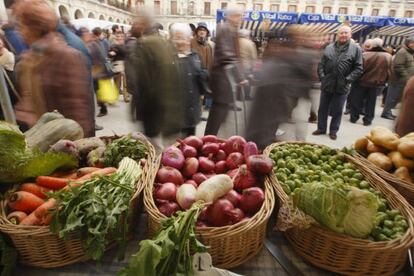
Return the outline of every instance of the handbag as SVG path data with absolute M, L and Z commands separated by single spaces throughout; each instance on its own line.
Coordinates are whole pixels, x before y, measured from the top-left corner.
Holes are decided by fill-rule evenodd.
M 99 79 L 98 82 L 98 88 L 96 96 L 98 101 L 101 102 L 105 103 L 112 104 L 116 103 L 118 101 L 119 93 L 118 87 L 116 86 L 114 81 L 113 78 L 109 78 L 111 79 Z

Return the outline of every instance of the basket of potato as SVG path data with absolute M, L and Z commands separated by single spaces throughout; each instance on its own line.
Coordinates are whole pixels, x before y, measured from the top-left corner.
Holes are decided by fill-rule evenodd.
M 414 132 L 401 137 L 384 127 L 375 127 L 365 136 L 355 141 L 354 146 L 355 150 L 359 153 L 358 159 L 377 173 L 381 177 L 394 187 L 414 206 Z

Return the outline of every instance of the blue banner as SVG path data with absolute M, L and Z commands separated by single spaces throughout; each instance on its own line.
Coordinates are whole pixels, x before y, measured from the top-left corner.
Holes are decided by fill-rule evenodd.
M 347 15 L 325 14 L 312 14 L 304 13 L 300 15 L 299 22 L 300 24 L 311 23 L 344 23 L 349 22 L 350 24 L 365 25 L 372 25 L 377 27 L 381 27 L 387 25 L 388 18 L 383 17 L 371 16 L 359 16 Z
M 395 26 L 399 26 L 414 27 L 414 18 L 388 18 L 388 25 Z
M 297 23 L 300 16 L 296 13 L 288 13 L 276 12 L 254 11 L 245 11 L 243 17 L 243 21 L 257 21 L 261 22 L 267 20 L 271 22 Z M 225 16 L 225 10 L 217 10 L 217 17 L 216 15 L 217 22 L 224 20 Z

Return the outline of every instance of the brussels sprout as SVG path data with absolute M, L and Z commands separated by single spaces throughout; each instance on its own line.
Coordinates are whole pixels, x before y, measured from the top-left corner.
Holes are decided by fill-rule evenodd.
M 392 229 L 385 227 L 382 229 L 382 233 L 388 237 L 392 237 L 391 236 L 394 232 L 393 233 Z
M 391 228 L 390 229 L 394 227 L 394 222 L 390 220 L 385 220 L 383 223 L 385 227 Z
M 378 237 L 378 240 L 381 241 L 388 241 L 389 239 L 386 235 L 382 234 L 381 233 Z
M 399 214 L 394 217 L 395 222 L 396 221 L 401 221 L 406 219 L 399 213 Z
M 392 209 L 394 210 L 389 210 L 386 212 L 388 216 L 390 219 L 394 219 L 397 215 L 400 215 L 400 211 L 398 210 Z
M 406 230 L 401 227 L 397 226 L 396 226 L 392 228 L 392 231 L 395 233 L 401 232 L 402 233 Z
M 286 167 L 286 163 L 283 159 L 279 159 L 277 162 L 277 166 L 280 168 L 282 168 Z
M 359 184 L 360 189 L 367 189 L 371 186 L 370 185 L 367 181 L 363 180 L 364 181 L 360 181 Z
M 395 222 L 394 225 L 400 227 L 404 229 L 404 231 L 408 228 L 408 224 L 406 220 L 399 220 Z
M 376 215 L 376 219 L 375 217 L 376 223 L 379 225 L 380 224 L 388 218 L 387 214 L 383 212 L 378 212 Z
M 382 230 L 383 229 L 377 226 L 375 227 L 374 227 L 371 233 L 372 236 L 377 237 L 381 234 Z
M 285 184 L 281 183 L 283 184 L 281 184 L 282 188 L 287 195 L 290 195 L 291 194 L 291 190 L 289 186 Z
M 353 177 L 359 180 L 363 180 L 364 178 L 364 177 L 361 173 L 357 172 L 358 173 L 355 173 Z

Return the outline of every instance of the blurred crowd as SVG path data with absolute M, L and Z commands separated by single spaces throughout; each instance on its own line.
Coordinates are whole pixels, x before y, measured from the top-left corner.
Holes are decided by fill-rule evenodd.
M 207 121 L 205 134 L 217 135 L 231 123 L 237 127 L 229 134 L 240 134 L 255 142 L 262 148 L 274 141 L 281 125 L 286 122 L 294 123 L 296 128 L 295 139 L 305 141 L 307 122 L 318 123 L 314 135 L 327 135 L 336 140 L 345 107 L 352 123 L 356 123 L 361 116 L 364 125 L 369 126 L 374 119 L 377 96 L 383 95 L 383 117 L 392 120 L 397 119 L 392 110 L 398 103 L 402 104 L 396 128 L 400 135 L 414 130 L 413 121 L 408 112 L 414 104 L 414 37 L 408 39 L 400 48 L 384 47 L 382 39 L 366 40 L 362 46 L 352 40 L 352 29 L 345 24 L 339 28 L 335 41 L 331 42 L 326 34 L 314 33 L 304 25 L 295 25 L 276 31 L 266 30 L 266 39 L 262 44 L 253 43 L 249 30 L 240 29 L 244 11 L 234 7 L 227 8 L 225 22 L 218 25 L 214 39 L 206 24 L 201 22 L 197 26 L 181 23 L 172 24 L 167 32 L 147 13 L 138 14 L 130 30 L 126 31 L 115 24 L 110 30 L 81 28 L 75 29 L 67 19 L 59 19 L 53 10 L 42 0 L 22 0 L 13 4 L 11 17 L 2 27 L 0 39 L 0 60 L 18 123 L 23 130 L 31 127 L 44 112 L 58 110 L 66 117 L 77 121 L 83 128 L 86 136 L 94 136 L 96 131 L 103 128 L 95 124 L 95 116 L 108 116 L 108 102 L 99 97 L 103 81 L 110 82 L 130 105 L 131 116 L 142 124 L 142 130 L 158 148 L 172 143 L 176 138 L 195 134 L 197 125 L 203 120 Z M 202 116 L 204 110 L 209 110 L 207 119 Z M 234 114 L 237 121 L 230 121 Z

